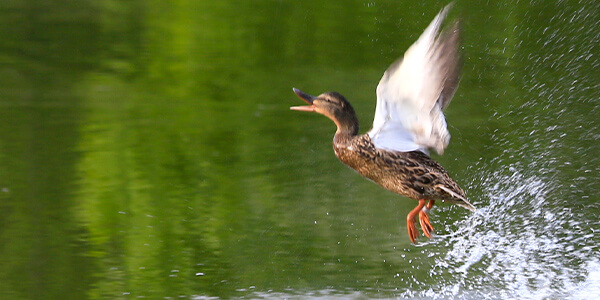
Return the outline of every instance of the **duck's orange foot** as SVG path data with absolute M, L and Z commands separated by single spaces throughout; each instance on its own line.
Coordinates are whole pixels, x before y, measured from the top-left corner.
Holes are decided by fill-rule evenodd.
M 409 238 L 413 244 L 415 241 L 418 236 L 418 232 L 416 227 L 416 223 L 414 218 L 410 219 L 410 213 L 409 216 L 407 218 L 407 229 Z
M 428 237 L 429 238 L 431 238 L 434 231 L 434 229 L 430 222 L 429 217 L 427 213 L 429 210 L 434 204 L 434 200 L 430 200 L 426 206 L 420 211 L 419 212 L 419 222 L 423 231 L 424 235 Z
M 420 213 L 425 205 L 426 200 L 422 199 L 418 201 L 420 202 L 419 203 L 407 216 L 407 228 L 409 237 L 412 243 L 415 243 L 415 241 L 418 235 L 418 232 L 416 226 L 416 217 L 418 213 L 420 217 Z

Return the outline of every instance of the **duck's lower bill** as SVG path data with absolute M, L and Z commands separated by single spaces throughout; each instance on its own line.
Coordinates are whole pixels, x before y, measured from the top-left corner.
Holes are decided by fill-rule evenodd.
M 296 106 L 290 107 L 290 110 L 303 111 L 311 112 L 315 112 L 315 106 L 313 105 L 309 105 L 307 106 Z

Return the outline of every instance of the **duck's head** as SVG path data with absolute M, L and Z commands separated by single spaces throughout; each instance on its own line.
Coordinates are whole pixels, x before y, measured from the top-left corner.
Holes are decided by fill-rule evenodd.
M 344 96 L 336 92 L 329 92 L 323 93 L 318 96 L 313 96 L 303 92 L 299 89 L 293 88 L 293 89 L 297 96 L 309 104 L 306 106 L 294 106 L 289 108 L 292 110 L 314 112 L 319 113 L 334 121 L 338 128 L 338 131 L 350 131 L 351 134 L 358 134 L 358 120 L 353 108 Z

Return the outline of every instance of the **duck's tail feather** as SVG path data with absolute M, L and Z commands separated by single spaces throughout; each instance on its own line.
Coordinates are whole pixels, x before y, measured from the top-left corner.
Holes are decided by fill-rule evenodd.
M 438 185 L 438 187 L 448 194 L 450 197 L 444 200 L 448 202 L 452 203 L 465 208 L 471 211 L 476 211 L 476 208 L 462 195 L 461 195 L 442 185 Z

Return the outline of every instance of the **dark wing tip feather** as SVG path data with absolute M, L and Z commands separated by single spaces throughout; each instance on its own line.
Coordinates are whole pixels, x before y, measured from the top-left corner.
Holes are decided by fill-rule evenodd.
M 439 66 L 444 75 L 443 87 L 438 100 L 440 102 L 442 109 L 445 109 L 450 103 L 459 84 L 462 62 L 462 57 L 460 53 L 459 46 L 461 42 L 460 31 L 460 22 L 455 19 L 450 27 L 442 32 L 438 38 L 439 47 L 436 52 L 437 52 L 439 62 Z

